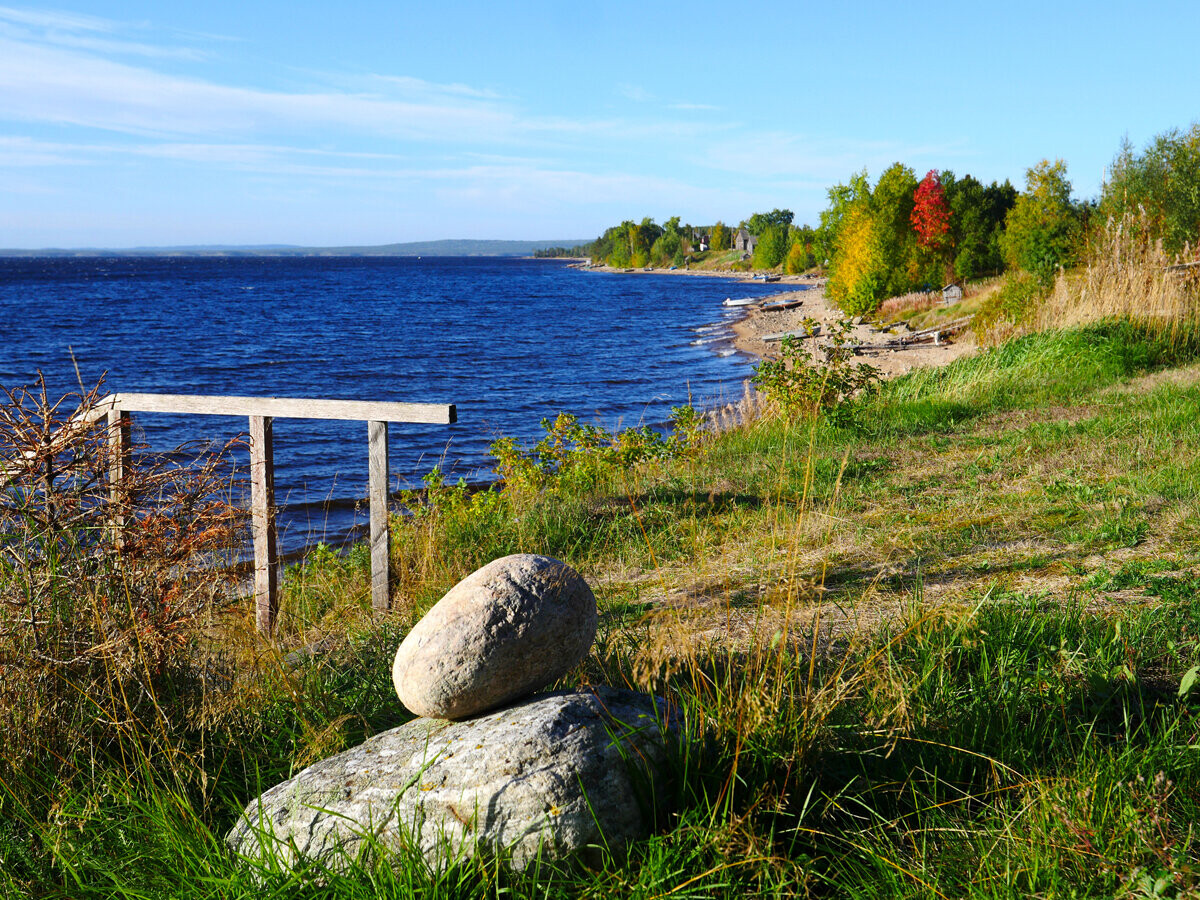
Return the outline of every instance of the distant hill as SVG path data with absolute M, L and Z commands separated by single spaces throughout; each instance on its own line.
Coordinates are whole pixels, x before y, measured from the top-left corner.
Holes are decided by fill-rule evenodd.
M 86 257 L 119 256 L 253 257 L 413 257 L 419 256 L 440 257 L 520 257 L 532 255 L 535 250 L 556 247 L 573 247 L 588 243 L 590 239 L 532 241 L 452 239 L 367 246 L 327 247 L 308 247 L 289 245 L 213 245 L 119 248 L 50 248 L 34 250 L 0 249 L 1 257 Z

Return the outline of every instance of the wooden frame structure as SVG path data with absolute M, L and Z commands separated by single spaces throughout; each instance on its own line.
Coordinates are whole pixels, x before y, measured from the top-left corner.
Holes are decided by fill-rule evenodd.
M 256 621 L 259 632 L 268 633 L 274 629 L 278 612 L 278 556 L 274 490 L 273 423 L 275 418 L 323 419 L 367 421 L 368 429 L 369 493 L 372 606 L 382 612 L 390 606 L 388 499 L 389 495 L 388 422 L 452 424 L 458 420 L 454 404 L 411 403 L 290 398 L 119 393 L 105 396 L 86 417 L 93 421 L 106 416 L 113 461 L 109 476 L 115 496 L 129 466 L 131 443 L 129 412 L 240 416 L 249 418 L 252 529 L 254 550 Z

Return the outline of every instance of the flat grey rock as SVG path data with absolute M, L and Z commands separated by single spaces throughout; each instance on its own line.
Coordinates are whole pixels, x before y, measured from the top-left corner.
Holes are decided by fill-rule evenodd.
M 665 701 L 645 694 L 604 687 L 553 693 L 464 722 L 420 719 L 376 736 L 357 747 L 317 763 L 251 802 L 226 840 L 235 852 L 250 859 L 272 854 L 288 869 L 306 857 L 335 870 L 368 849 L 417 850 L 435 870 L 474 854 L 503 858 L 518 871 L 539 857 L 548 861 L 582 855 L 586 861 L 604 844 L 618 853 L 628 842 L 649 835 L 653 805 L 661 806 L 666 745 L 677 728 L 668 722 Z
M 595 597 L 584 579 L 572 567 L 552 558 L 528 554 L 517 554 L 495 560 L 463 579 L 429 610 L 404 639 L 397 652 L 393 667 L 393 679 L 399 698 L 410 711 L 425 717 L 460 719 L 504 705 L 546 687 L 581 662 L 594 641 L 598 620 Z

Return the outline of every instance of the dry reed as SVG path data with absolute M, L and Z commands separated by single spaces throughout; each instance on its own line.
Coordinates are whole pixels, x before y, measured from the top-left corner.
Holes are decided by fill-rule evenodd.
M 940 292 L 925 292 L 917 291 L 889 298 L 883 301 L 877 311 L 877 317 L 882 321 L 893 321 L 943 305 L 943 299 Z
M 1103 230 L 1086 266 L 1070 273 L 1060 273 L 1050 294 L 1039 306 L 1031 323 L 1033 330 L 1069 328 L 1104 319 L 1121 318 L 1140 321 L 1157 331 L 1172 331 L 1197 324 L 1200 312 L 1200 255 L 1186 244 L 1180 256 L 1173 257 L 1164 252 L 1161 240 L 1152 241 L 1144 237 L 1148 232 L 1145 223 L 1128 216 L 1119 221 L 1110 220 Z

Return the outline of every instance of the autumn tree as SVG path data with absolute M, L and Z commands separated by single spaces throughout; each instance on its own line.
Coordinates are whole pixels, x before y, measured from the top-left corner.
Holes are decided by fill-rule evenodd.
M 816 231 L 810 226 L 805 225 L 791 228 L 789 232 L 789 248 L 784 263 L 784 271 L 788 274 L 802 274 L 815 264 L 814 258 L 816 238 Z
M 831 297 L 845 313 L 852 315 L 872 312 L 885 294 L 889 275 L 883 223 L 877 218 L 868 200 L 864 199 L 853 203 L 842 217 L 839 229 L 838 248 L 832 261 L 828 290 Z
M 713 250 L 724 250 L 729 249 L 730 243 L 729 229 L 720 220 L 712 227 L 710 238 L 710 245 Z
M 918 185 L 914 194 L 914 205 L 910 218 L 920 246 L 938 254 L 944 253 L 948 248 L 950 237 L 950 227 L 951 211 L 946 199 L 940 176 L 937 170 L 930 170 Z
M 792 244 L 784 261 L 784 270 L 786 274 L 802 274 L 812 266 L 812 255 L 810 245 L 798 239 Z
M 816 232 L 816 246 L 815 251 L 821 264 L 834 258 L 842 225 L 852 206 L 857 202 L 868 200 L 871 192 L 866 169 L 854 174 L 846 184 L 836 184 L 828 189 L 829 206 L 820 215 L 819 225 Z

